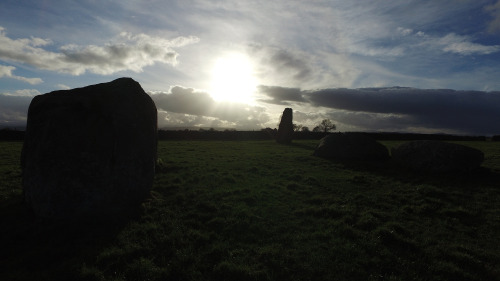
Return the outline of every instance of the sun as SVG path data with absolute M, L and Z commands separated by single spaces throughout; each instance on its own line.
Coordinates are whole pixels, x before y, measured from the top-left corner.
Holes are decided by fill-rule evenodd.
M 253 74 L 253 67 L 249 58 L 242 54 L 232 54 L 218 58 L 215 62 L 211 72 L 211 85 L 210 94 L 215 100 L 220 101 L 245 103 L 249 103 L 253 102 L 253 95 L 257 85 L 257 80 Z

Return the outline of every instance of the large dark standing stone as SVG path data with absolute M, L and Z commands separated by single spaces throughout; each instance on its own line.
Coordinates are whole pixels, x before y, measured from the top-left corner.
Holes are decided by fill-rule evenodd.
M 285 144 L 290 144 L 292 141 L 294 131 L 293 128 L 293 113 L 292 108 L 285 108 L 282 115 L 277 134 L 276 139 L 278 143 Z
M 345 161 L 353 160 L 358 161 L 363 161 L 367 160 L 371 161 L 378 160 L 385 160 L 389 159 L 389 154 L 387 148 L 373 139 L 358 133 L 334 133 L 336 134 L 331 134 L 321 139 L 319 144 L 315 150 L 314 155 L 324 158 Z
M 57 91 L 34 97 L 29 108 L 26 135 L 21 158 L 25 201 L 35 214 L 42 217 L 60 218 L 84 215 L 106 215 L 122 211 L 138 204 L 148 195 L 153 183 L 157 148 L 157 111 L 154 103 L 137 82 L 130 78 L 121 78 L 114 81 L 71 90 Z
M 416 171 L 433 172 L 464 172 L 476 169 L 480 166 L 484 158 L 484 154 L 479 150 L 469 147 L 457 144 L 438 141 L 421 140 L 419 141 L 413 141 L 401 144 L 400 146 L 391 150 L 392 157 L 395 162 L 402 166 Z

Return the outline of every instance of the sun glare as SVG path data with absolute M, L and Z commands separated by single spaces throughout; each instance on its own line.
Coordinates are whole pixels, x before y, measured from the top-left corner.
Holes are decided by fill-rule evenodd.
M 210 94 L 216 100 L 221 101 L 234 102 L 249 103 L 253 102 L 253 94 L 257 85 L 257 81 L 253 74 L 253 68 L 249 58 L 241 54 L 233 54 L 217 59 L 212 70 L 212 74 Z

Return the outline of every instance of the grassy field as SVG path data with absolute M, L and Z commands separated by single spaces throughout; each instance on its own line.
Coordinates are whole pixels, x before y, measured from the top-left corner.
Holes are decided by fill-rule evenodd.
M 151 197 L 137 213 L 113 221 L 99 220 L 80 222 L 48 222 L 33 218 L 22 205 L 21 177 L 19 160 L 22 143 L 0 141 L 0 280 L 500 280 L 500 142 L 466 142 L 462 143 L 482 150 L 486 157 L 481 170 L 472 174 L 420 175 L 402 170 L 389 163 L 340 163 L 311 156 L 317 141 L 296 141 L 291 146 L 279 145 L 271 141 L 212 142 L 164 141 L 159 143 L 159 156 L 162 161 L 162 169 L 157 175 Z M 387 141 L 382 143 L 392 148 L 401 142 Z

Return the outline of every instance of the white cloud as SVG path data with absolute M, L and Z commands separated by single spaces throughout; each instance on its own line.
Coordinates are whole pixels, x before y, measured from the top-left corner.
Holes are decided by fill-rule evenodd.
M 405 28 L 399 27 L 397 29 L 398 33 L 399 33 L 404 36 L 410 35 L 413 31 L 412 29 Z
M 7 92 L 2 94 L 2 95 L 7 96 L 26 97 L 31 97 L 42 94 L 37 90 L 35 89 L 20 89 L 22 90 L 17 90 L 13 92 Z
M 230 123 L 225 126 L 220 126 L 221 122 L 216 119 L 202 116 L 171 112 L 160 110 L 158 112 L 158 128 L 174 128 L 179 127 L 183 128 L 200 127 L 206 128 L 211 127 L 235 127 L 235 123 Z
M 68 86 L 63 84 L 59 84 L 55 85 L 55 86 L 60 89 L 65 90 L 71 89 L 72 88 Z
M 420 48 L 423 46 L 429 47 L 432 49 L 437 49 L 441 51 L 463 55 L 486 55 L 500 51 L 500 45 L 485 45 L 473 42 L 473 38 L 469 36 L 460 35 L 453 33 L 449 33 L 441 37 L 429 35 L 422 31 L 415 32 L 411 29 L 406 29 L 398 26 L 397 31 L 400 35 L 404 36 L 406 41 L 399 43 L 406 48 Z M 393 49 L 397 49 L 399 47 L 393 47 Z M 402 52 L 398 54 L 403 54 Z
M 26 82 L 33 85 L 42 83 L 44 81 L 40 78 L 28 78 L 12 74 L 12 71 L 16 69 L 15 67 L 11 66 L 0 65 L 0 78 L 5 77 L 15 79 L 21 81 Z
M 463 36 L 452 33 L 450 33 L 436 41 L 436 44 L 441 45 L 443 51 L 448 52 L 455 53 L 463 55 L 473 55 L 471 54 L 485 55 L 493 53 L 500 51 L 500 45 L 489 46 L 471 42 L 471 39 L 467 36 Z
M 106 75 L 125 70 L 131 70 L 135 72 L 142 72 L 144 67 L 152 65 L 158 62 L 176 66 L 178 54 L 174 49 L 200 41 L 197 37 L 178 37 L 171 39 L 167 39 L 141 34 L 122 33 L 116 38 L 104 46 L 88 45 L 84 46 L 71 44 L 62 46 L 59 52 L 48 51 L 42 47 L 51 43 L 49 39 L 33 38 L 10 39 L 6 34 L 4 29 L 0 27 L 0 59 L 28 64 L 42 69 L 77 75 L 89 72 Z
M 359 55 L 377 57 L 399 57 L 404 55 L 405 53 L 405 48 L 399 46 L 389 47 L 364 46 L 362 45 L 354 45 L 350 50 L 351 52 Z

